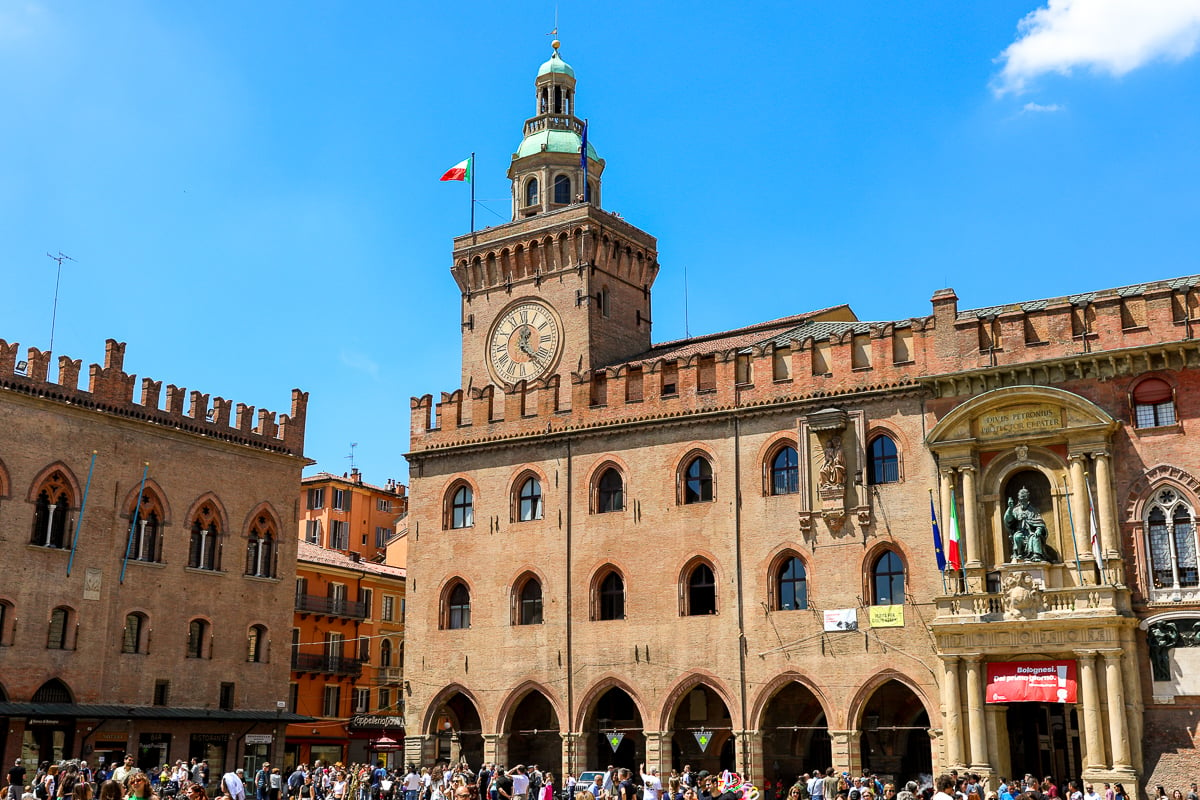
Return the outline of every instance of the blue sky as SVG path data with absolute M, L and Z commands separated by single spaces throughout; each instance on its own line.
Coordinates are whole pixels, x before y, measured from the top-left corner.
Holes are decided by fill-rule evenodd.
M 0 0 L 0 102 L 6 120 L 0 144 L 0 265 L 6 289 L 0 339 L 47 347 L 56 269 L 46 252 L 66 252 L 54 350 L 89 363 L 102 360 L 104 338 L 127 341 L 127 371 L 284 412 L 294 385 L 310 392 L 307 451 L 322 470 L 345 471 L 351 441 L 368 481 L 405 478 L 410 396 L 458 388 L 458 292 L 449 274 L 451 238 L 468 230 L 468 187 L 436 181 L 444 170 L 475 150 L 479 226 L 508 220 L 507 164 L 533 105 L 533 77 L 550 50 L 555 3 L 262 2 L 56 2 Z M 693 336 L 848 301 L 862 320 L 927 315 L 932 292 L 952 285 L 967 308 L 1200 272 L 1200 57 L 1200 0 L 1089 0 L 954 2 L 583 3 L 563 0 L 557 5 L 563 57 L 578 71 L 577 112 L 590 119 L 590 140 L 606 160 L 604 205 L 659 238 L 661 272 L 653 294 L 656 341 L 684 336 L 684 268 Z

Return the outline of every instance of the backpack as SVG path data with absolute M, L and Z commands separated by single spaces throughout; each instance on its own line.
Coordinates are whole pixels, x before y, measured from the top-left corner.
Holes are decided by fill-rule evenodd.
M 39 781 L 34 788 L 34 794 L 37 800 L 48 800 L 49 795 L 46 787 L 44 781 Z

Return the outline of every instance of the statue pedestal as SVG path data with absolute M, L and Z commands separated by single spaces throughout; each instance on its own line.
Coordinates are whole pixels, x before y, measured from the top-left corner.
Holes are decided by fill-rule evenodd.
M 1075 582 L 1070 579 L 1069 573 L 1073 574 L 1074 566 L 1073 561 L 1070 565 L 1059 563 L 1035 562 L 1010 562 L 999 565 L 1000 580 L 1002 587 L 1007 577 L 1014 573 L 1028 573 L 1031 577 L 1035 586 L 1041 589 L 1049 589 L 1068 588 L 1074 586 Z

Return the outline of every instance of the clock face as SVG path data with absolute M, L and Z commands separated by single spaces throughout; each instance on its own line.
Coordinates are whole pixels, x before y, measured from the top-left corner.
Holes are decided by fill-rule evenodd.
M 560 327 L 556 318 L 548 307 L 538 302 L 528 301 L 519 303 L 500 316 L 493 328 L 488 340 L 488 356 L 493 373 L 502 383 L 513 384 L 521 380 L 530 381 L 546 373 L 554 364 L 559 354 L 561 336 Z

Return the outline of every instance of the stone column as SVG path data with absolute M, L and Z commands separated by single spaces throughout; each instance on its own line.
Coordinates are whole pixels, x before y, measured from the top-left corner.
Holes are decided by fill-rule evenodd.
M 965 466 L 960 469 L 962 475 L 963 489 L 963 510 L 966 546 L 966 569 L 983 568 L 981 542 L 979 537 L 978 518 L 976 504 L 975 468 L 971 466 Z
M 582 745 L 584 734 L 577 732 L 561 732 L 563 752 L 562 766 L 557 774 L 565 776 L 568 772 L 575 775 L 587 769 L 585 756 Z
M 744 752 L 739 754 L 739 765 L 742 770 L 742 774 L 750 776 L 752 780 L 761 781 L 765 773 L 765 764 L 763 732 L 758 730 L 738 732 L 738 743 L 744 747 Z M 670 768 L 669 758 L 666 767 Z
M 1122 650 L 1102 650 L 1105 667 L 1105 686 L 1108 705 L 1109 731 L 1111 743 L 1112 764 L 1113 770 L 1132 771 L 1128 724 L 1125 707 L 1124 688 L 1121 664 Z
M 1120 558 L 1117 526 L 1113 506 L 1111 475 L 1108 452 L 1101 451 L 1093 454 L 1096 474 L 1096 501 L 1101 533 L 1101 542 L 1105 560 Z
M 984 709 L 985 725 L 987 740 L 987 751 L 990 755 L 989 762 L 1001 771 L 1005 770 L 1004 766 L 1009 761 L 1000 757 L 1001 750 L 1000 737 L 1002 727 L 999 719 L 1007 707 L 993 704 L 986 704 Z
M 1069 458 L 1069 487 L 1073 526 L 1079 554 L 1083 555 L 1091 553 L 1090 539 L 1089 507 L 1086 472 L 1086 456 L 1081 453 L 1070 453 Z
M 1083 724 L 1084 740 L 1084 770 L 1103 770 L 1106 766 L 1105 748 L 1101 730 L 1099 689 L 1095 667 L 1096 650 L 1081 650 L 1076 652 L 1079 666 L 1081 699 L 1079 703 L 1081 709 L 1080 716 Z
M 954 484 L 955 469 L 943 469 L 940 474 L 940 507 L 938 515 L 940 525 L 944 526 L 948 525 L 951 497 L 951 491 Z
M 656 732 L 652 731 L 645 731 L 645 763 L 647 768 L 657 768 L 661 776 L 669 774 L 671 758 L 671 740 L 673 733 L 669 731 Z
M 483 743 L 483 761 L 491 763 L 505 763 L 500 751 L 507 748 L 501 744 L 502 735 L 493 733 L 482 733 Z
M 968 715 L 968 730 L 970 746 L 970 761 L 972 771 L 990 771 L 990 760 L 988 756 L 986 734 L 986 724 L 984 718 L 984 704 L 981 661 L 981 655 L 973 654 L 963 657 L 966 664 L 966 703 Z
M 966 764 L 963 753 L 963 746 L 961 726 L 961 701 L 959 685 L 959 657 L 946 655 L 943 659 L 943 707 L 946 769 L 963 769 Z
M 828 730 L 831 739 L 832 755 L 832 765 L 836 772 L 848 771 L 853 775 L 861 774 L 862 769 L 860 748 L 861 732 L 857 730 Z
M 1012 764 L 1007 716 L 1008 706 L 1003 704 L 993 704 L 986 704 L 986 714 L 988 721 L 989 744 L 993 771 L 988 787 L 994 789 L 999 787 L 998 776 L 1009 774 Z

